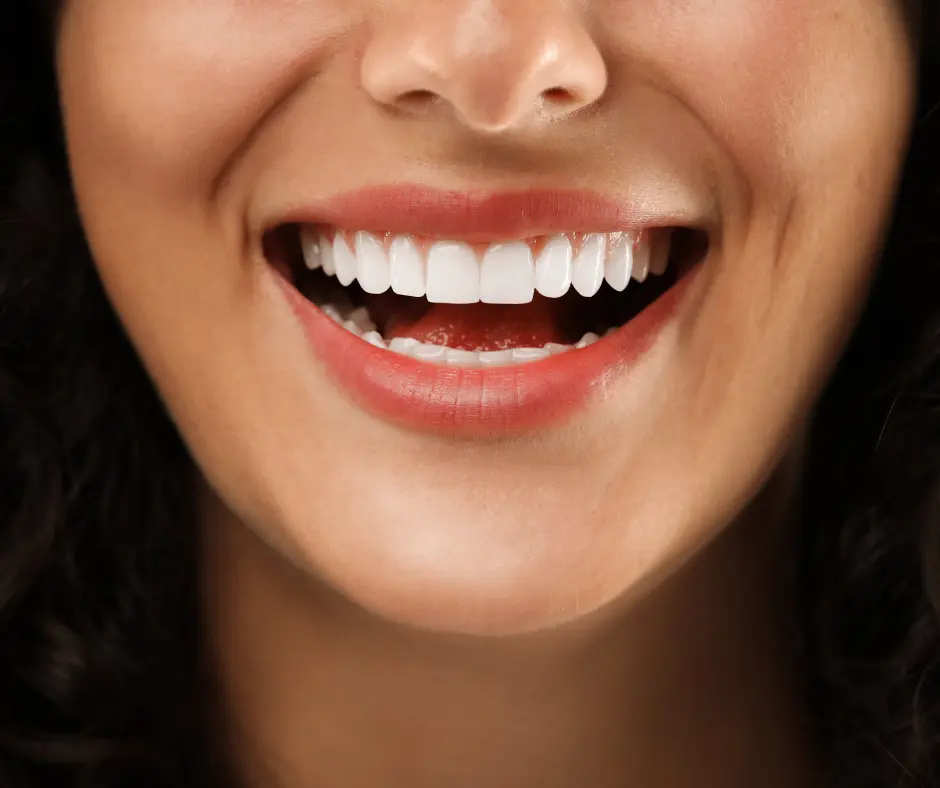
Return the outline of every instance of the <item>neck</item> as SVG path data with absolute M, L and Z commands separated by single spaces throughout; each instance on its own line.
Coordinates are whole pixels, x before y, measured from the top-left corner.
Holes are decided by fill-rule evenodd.
M 643 594 L 561 630 L 507 639 L 451 637 L 413 631 L 376 619 L 292 567 L 207 494 L 204 586 L 211 656 L 218 674 L 238 770 L 248 786 L 358 788 L 498 785 L 510 788 L 621 788 L 625 785 L 653 785 L 669 788 L 799 787 L 808 785 L 811 766 L 802 707 L 791 605 L 792 528 L 786 527 L 781 495 L 769 492 L 734 526 L 689 563 Z

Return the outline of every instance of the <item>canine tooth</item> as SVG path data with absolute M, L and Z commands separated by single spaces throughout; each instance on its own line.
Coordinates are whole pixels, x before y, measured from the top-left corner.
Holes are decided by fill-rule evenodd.
M 551 298 L 559 298 L 569 291 L 572 280 L 572 272 L 573 254 L 570 242 L 565 236 L 558 236 L 549 240 L 545 245 L 536 262 L 535 271 L 535 287 L 541 295 Z
M 321 311 L 336 322 L 341 323 L 343 322 L 343 318 L 337 308 L 331 304 L 326 304 L 321 307 Z
M 513 360 L 520 362 L 526 362 L 539 360 L 550 357 L 551 353 L 544 348 L 530 348 L 516 348 L 511 351 Z
M 387 349 L 387 346 L 381 335 L 376 331 L 369 331 L 362 336 L 369 343 L 375 346 L 383 349 Z
M 605 279 L 614 290 L 621 292 L 625 290 L 631 278 L 633 265 L 633 239 L 624 232 L 614 243 L 613 248 L 609 251 L 605 267 Z
M 321 267 L 322 263 L 321 258 L 320 236 L 318 231 L 306 227 L 301 230 L 301 242 L 302 252 L 305 264 L 308 270 L 315 270 Z
M 435 362 L 444 361 L 448 349 L 442 346 L 420 343 L 412 349 L 411 354 L 414 358 L 425 361 Z
M 397 294 L 415 297 L 423 297 L 426 293 L 426 273 L 424 261 L 415 244 L 409 236 L 396 236 L 393 240 L 389 252 L 391 289 Z
M 357 277 L 360 285 L 366 293 L 375 294 L 381 294 L 389 289 L 390 283 L 389 261 L 383 245 L 375 236 L 367 232 L 361 231 L 356 233 L 355 240 L 357 263 Z
M 348 286 L 356 279 L 357 273 L 357 262 L 356 257 L 343 236 L 341 234 L 337 234 L 334 240 L 333 249 L 333 255 L 337 278 L 340 284 L 344 286 Z
M 657 232 L 651 242 L 651 257 L 649 267 L 649 272 L 655 275 L 661 275 L 665 273 L 667 269 L 670 250 L 671 248 L 671 233 L 664 231 Z
M 524 304 L 533 301 L 535 287 L 535 270 L 532 252 L 528 243 L 520 242 L 493 244 L 484 255 L 480 276 L 480 300 L 486 303 L 497 304 Z
M 356 335 L 361 337 L 363 332 L 360 328 L 354 321 L 348 319 L 342 322 L 343 327 L 352 333 Z
M 470 367 L 479 365 L 479 353 L 460 349 L 446 349 L 445 358 L 446 363 L 456 365 Z
M 651 255 L 651 247 L 649 237 L 645 236 L 635 245 L 632 278 L 639 282 L 644 282 L 648 275 L 650 269 Z
M 480 300 L 480 269 L 475 253 L 469 245 L 456 242 L 435 242 L 428 255 L 427 268 L 427 290 L 426 295 L 429 302 L 461 304 L 475 303 Z
M 377 327 L 371 319 L 370 315 L 366 307 L 357 307 L 347 315 L 347 319 L 355 323 L 361 331 L 366 332 L 375 331 Z
M 320 234 L 319 239 L 319 246 L 322 269 L 324 273 L 330 276 L 334 276 L 336 274 L 334 260 L 333 245 L 329 239 L 324 235 Z
M 603 283 L 607 235 L 603 234 L 590 234 L 585 239 L 581 250 L 575 259 L 573 264 L 572 283 L 577 292 L 583 296 L 588 297 L 595 295 Z
M 411 355 L 413 349 L 417 347 L 420 343 L 416 339 L 408 337 L 394 337 L 388 344 L 389 350 L 405 355 Z
M 578 349 L 590 346 L 599 340 L 600 338 L 598 335 L 592 332 L 587 332 L 575 346 Z
M 542 347 L 549 351 L 553 355 L 555 355 L 570 350 L 572 346 L 563 344 L 555 343 L 547 343 Z
M 501 351 L 486 351 L 479 353 L 479 360 L 482 366 L 503 366 L 512 363 L 513 359 L 512 350 L 503 350 Z

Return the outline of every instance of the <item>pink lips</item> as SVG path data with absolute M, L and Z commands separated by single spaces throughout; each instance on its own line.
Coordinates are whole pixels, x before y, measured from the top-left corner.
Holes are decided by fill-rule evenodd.
M 331 378 L 361 407 L 383 418 L 413 429 L 473 434 L 537 429 L 560 425 L 597 398 L 652 345 L 662 326 L 671 318 L 698 269 L 691 272 L 626 325 L 591 346 L 525 364 L 491 368 L 464 368 L 426 363 L 367 343 L 327 317 L 272 268 L 295 316 L 302 324 L 314 355 L 325 365 Z M 671 217 L 643 217 L 629 208 L 592 193 L 537 191 L 481 195 L 437 191 L 411 185 L 375 188 L 338 196 L 326 202 L 290 213 L 281 222 L 321 223 L 343 228 L 412 234 L 467 241 L 517 239 L 555 232 L 609 232 L 670 225 Z
M 280 223 L 302 223 L 330 225 L 337 228 L 429 236 L 469 242 L 523 239 L 540 235 L 565 232 L 596 232 L 635 231 L 656 226 L 677 226 L 691 223 L 688 215 L 654 215 L 631 204 L 621 203 L 591 192 L 536 190 L 502 193 L 441 191 L 415 185 L 375 187 L 339 195 L 323 202 L 295 209 L 279 219 Z

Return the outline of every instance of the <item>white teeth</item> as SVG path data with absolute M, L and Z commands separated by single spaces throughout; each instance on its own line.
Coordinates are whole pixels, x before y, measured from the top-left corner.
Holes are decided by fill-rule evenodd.
M 668 262 L 671 246 L 671 235 L 666 232 L 656 233 L 650 244 L 651 248 L 651 257 L 650 261 L 649 272 L 655 275 L 661 275 L 665 273 L 668 266 Z
M 550 298 L 558 298 L 566 294 L 571 286 L 572 278 L 573 255 L 571 245 L 568 239 L 562 235 L 551 239 L 546 243 L 536 262 L 535 287 L 541 295 Z
M 359 329 L 362 333 L 374 332 L 377 328 L 370 315 L 366 307 L 357 307 L 348 314 L 347 319 L 353 322 Z
M 304 261 L 308 270 L 315 270 L 321 267 L 322 263 L 321 256 L 320 233 L 311 228 L 303 228 L 301 235 L 301 244 Z
M 328 303 L 320 306 L 321 311 L 352 333 L 376 347 L 425 362 L 466 368 L 507 366 L 543 360 L 555 355 L 586 347 L 599 340 L 595 333 L 586 333 L 575 346 L 548 342 L 542 348 L 526 347 L 495 351 L 471 351 L 422 342 L 410 337 L 396 337 L 386 341 L 377 330 L 365 307 L 354 308 Z
M 330 240 L 321 234 L 319 237 L 319 246 L 321 263 L 324 273 L 330 276 L 334 276 L 336 272 L 334 262 L 333 246 Z
M 575 259 L 573 265 L 572 283 L 576 291 L 583 296 L 588 297 L 595 295 L 603 283 L 606 252 L 607 236 L 603 234 L 591 234 L 586 237 L 581 250 Z
M 633 239 L 625 233 L 615 242 L 607 258 L 605 266 L 605 279 L 614 290 L 621 292 L 625 290 L 631 278 L 633 265 Z
M 480 257 L 470 244 L 454 241 L 436 241 L 424 255 L 411 235 L 394 236 L 389 243 L 371 232 L 359 231 L 350 236 L 344 232 L 337 232 L 332 240 L 310 228 L 301 228 L 301 243 L 305 264 L 311 271 L 321 267 L 326 274 L 335 276 L 344 288 L 357 279 L 364 292 L 380 295 L 390 289 L 401 295 L 426 298 L 433 303 L 469 304 L 479 302 L 498 304 L 524 304 L 533 301 L 535 291 L 548 298 L 561 298 L 573 287 L 583 297 L 594 297 L 605 280 L 614 290 L 623 292 L 632 278 L 642 283 L 650 274 L 661 275 L 667 270 L 672 238 L 667 230 L 644 234 L 639 238 L 628 232 L 586 234 L 577 256 L 567 235 L 546 237 L 542 249 L 536 258 L 528 241 L 492 243 Z
M 588 333 L 575 345 L 560 345 L 551 342 L 540 348 L 529 347 L 495 351 L 484 351 L 480 352 L 460 350 L 432 344 L 415 342 L 406 347 L 392 339 L 388 349 L 419 360 L 432 363 L 464 367 L 499 367 L 532 362 L 546 359 L 557 354 L 588 346 L 599 340 L 597 335 Z
M 473 249 L 467 244 L 455 242 L 436 242 L 432 246 L 428 255 L 427 268 L 427 298 L 429 302 L 436 303 L 469 304 L 480 301 L 480 267 Z
M 499 304 L 522 304 L 531 302 L 534 298 L 535 282 L 535 271 L 532 251 L 528 243 L 520 242 L 492 245 L 484 256 L 481 268 L 480 298 L 484 303 Z
M 548 343 L 543 347 L 547 350 L 553 355 L 564 352 L 571 349 L 573 346 L 556 343 Z
M 547 358 L 551 355 L 550 351 L 544 348 L 517 348 L 512 350 L 512 357 L 514 362 L 525 362 L 539 360 Z
M 356 279 L 358 268 L 356 257 L 344 238 L 341 234 L 336 234 L 333 245 L 333 260 L 336 271 L 336 276 L 340 284 L 345 287 L 349 285 Z
M 574 347 L 580 349 L 591 345 L 598 341 L 600 338 L 598 335 L 591 332 L 587 332 L 578 343 Z
M 645 282 L 650 270 L 651 252 L 650 243 L 646 242 L 639 243 L 634 252 L 632 276 L 637 282 Z
M 424 261 L 412 239 L 406 236 L 396 236 L 392 242 L 389 250 L 390 268 L 390 279 L 391 289 L 397 294 L 415 297 L 423 297 L 426 293 L 426 271 Z
M 337 322 L 342 322 L 343 320 L 337 308 L 330 304 L 327 304 L 321 307 L 321 309 L 326 315 L 332 319 Z
M 380 334 L 376 331 L 371 331 L 363 335 L 363 339 L 375 346 L 380 348 L 387 349 L 386 343 Z
M 447 349 L 445 356 L 445 363 L 460 366 L 476 366 L 479 360 L 479 353 L 477 352 L 455 349 Z
M 390 285 L 390 278 L 389 261 L 382 242 L 370 233 L 360 231 L 356 233 L 355 240 L 357 264 L 357 277 L 360 285 L 366 293 L 375 294 L 381 294 L 388 290 Z
M 482 366 L 504 366 L 513 363 L 513 350 L 504 350 L 502 351 L 484 351 L 479 354 L 479 359 Z
M 432 362 L 445 360 L 446 353 L 449 351 L 447 347 L 421 343 L 411 349 L 410 353 L 415 359 Z
M 417 339 L 409 338 L 395 337 L 389 343 L 389 350 L 407 355 L 415 347 L 420 344 Z

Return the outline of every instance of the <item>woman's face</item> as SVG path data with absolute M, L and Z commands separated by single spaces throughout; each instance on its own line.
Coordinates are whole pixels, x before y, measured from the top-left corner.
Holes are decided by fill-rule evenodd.
M 379 614 L 420 627 L 473 633 L 526 631 L 574 619 L 655 581 L 718 535 L 760 491 L 791 447 L 862 306 L 907 143 L 914 91 L 913 48 L 899 1 L 881 0 L 204 0 L 67 0 L 61 20 L 58 71 L 77 200 L 94 258 L 116 310 L 210 487 L 231 512 L 291 562 Z M 324 314 L 354 309 L 361 337 Z M 599 342 L 568 350 L 588 331 L 608 332 Z

